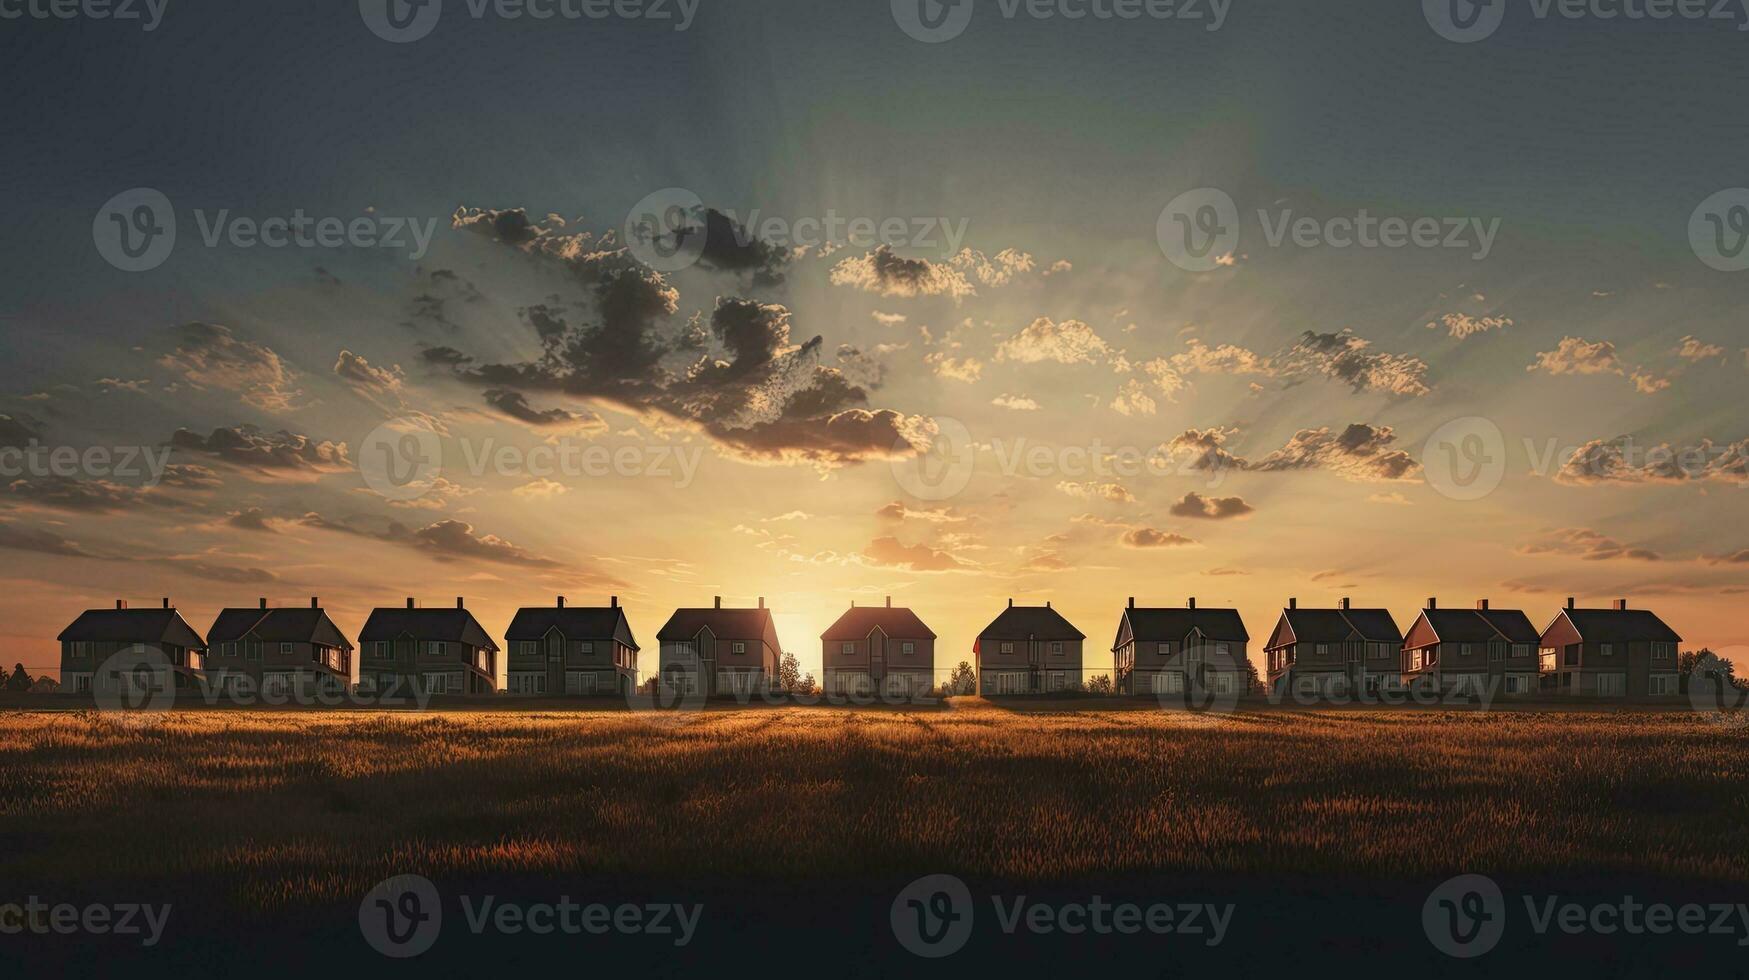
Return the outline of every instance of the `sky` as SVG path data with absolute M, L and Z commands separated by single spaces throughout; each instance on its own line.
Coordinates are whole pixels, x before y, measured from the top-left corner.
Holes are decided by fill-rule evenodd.
M 1749 583 L 1744 481 L 1749 130 L 1740 125 L 1749 12 L 1696 20 L 1601 16 L 1623 8 L 1401 3 L 966 3 L 738 2 L 584 4 L 168 2 L 121 19 L 0 3 L 8 53 L 0 288 L 0 640 L 36 673 L 55 673 L 55 634 L 83 608 L 171 597 L 199 630 L 225 605 L 322 603 L 351 635 L 375 605 L 466 603 L 495 635 L 523 604 L 623 602 L 653 670 L 656 631 L 675 606 L 768 603 L 785 647 L 817 672 L 821 632 L 851 602 L 909 604 L 938 632 L 937 668 L 949 670 L 1006 602 L 1051 603 L 1088 635 L 1088 672 L 1103 672 L 1123 602 L 1238 606 L 1259 650 L 1283 604 L 1386 606 L 1406 629 L 1424 599 L 1523 608 L 1540 627 L 1568 597 L 1656 608 L 1695 649 L 1749 646 L 1738 610 Z

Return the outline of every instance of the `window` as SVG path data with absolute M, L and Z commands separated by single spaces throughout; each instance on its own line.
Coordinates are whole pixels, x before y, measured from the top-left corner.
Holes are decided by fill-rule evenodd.
M 732 653 L 738 655 L 746 653 L 746 644 L 743 642 L 734 642 L 732 645 Z
M 1424 664 L 1424 655 L 1421 649 L 1410 650 L 1409 661 L 1409 670 L 1421 670 Z
M 260 641 L 256 640 L 244 642 L 245 658 L 252 660 L 258 660 L 262 659 L 262 645 Z
M 538 656 L 539 650 L 539 646 L 538 641 L 523 640 L 525 641 L 519 641 L 519 646 L 518 653 L 524 656 Z
M 1676 644 L 1667 642 L 1653 642 L 1652 647 L 1652 658 L 1656 661 L 1668 661 L 1674 659 L 1676 651 Z
M 1315 655 L 1320 658 L 1324 657 L 1328 655 L 1328 644 L 1323 643 L 1315 644 Z
M 1528 677 L 1514 674 L 1505 676 L 1505 694 L 1524 694 L 1529 692 Z
M 430 657 L 439 657 L 444 656 L 446 649 L 446 644 L 442 641 L 429 641 L 426 645 L 426 655 Z M 432 676 L 442 676 L 440 675 L 429 675 Z
M 1613 656 L 1614 652 L 1614 644 L 1610 643 L 1601 643 L 1599 647 L 1600 656 L 1607 657 Z
M 1673 674 L 1654 674 L 1649 677 L 1648 693 L 1652 695 L 1669 695 L 1678 693 L 1678 676 Z
M 1535 649 L 1532 644 L 1522 643 L 1514 643 L 1511 648 L 1511 656 L 1515 658 L 1527 658 L 1533 655 Z
M 1229 658 L 1231 654 L 1230 644 L 1221 642 L 1215 643 L 1215 652 L 1218 658 Z
M 1003 642 L 999 644 L 1000 653 L 1006 655 L 1014 653 L 1014 646 L 1012 642 Z
M 845 642 L 841 644 L 841 655 L 846 656 L 853 656 L 855 652 L 855 646 L 854 642 Z
M 1488 658 L 1490 662 L 1495 662 L 1504 661 L 1507 650 L 1507 645 L 1503 643 L 1491 642 L 1488 645 Z
M 1064 655 L 1064 644 L 1060 641 L 1052 641 L 1050 649 L 1051 655 L 1055 657 L 1060 657 Z
M 589 656 L 593 655 L 594 649 L 594 645 L 592 641 L 578 641 L 575 645 L 575 652 L 580 655 Z
M 1363 644 L 1359 643 L 1345 643 L 1344 647 L 1345 661 L 1349 663 L 1356 663 L 1360 662 L 1362 658 Z
M 906 641 L 901 643 L 901 651 L 903 655 L 910 656 L 914 654 L 915 650 L 915 644 L 911 641 Z
M 1473 655 L 1473 644 L 1467 643 L 1460 643 L 1458 653 L 1461 658 L 1467 658 Z
M 1170 658 L 1173 653 L 1171 642 L 1163 642 L 1159 644 L 1158 652 L 1162 658 Z
M 295 656 L 294 648 L 294 644 L 289 642 L 282 642 L 279 646 L 279 652 L 281 656 Z

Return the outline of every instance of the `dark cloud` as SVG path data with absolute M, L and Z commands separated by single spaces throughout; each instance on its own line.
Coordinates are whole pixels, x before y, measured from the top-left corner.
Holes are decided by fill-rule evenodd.
M 378 367 L 371 365 L 365 357 L 344 349 L 339 354 L 333 369 L 336 375 L 354 387 L 368 394 L 377 395 L 399 395 L 404 379 L 404 374 L 399 366 Z
M 206 437 L 185 428 L 176 430 L 169 441 L 172 447 L 209 455 L 234 465 L 262 470 L 312 474 L 342 472 L 352 467 L 345 444 L 316 440 L 284 430 L 269 433 L 249 424 L 226 428 L 216 428 Z
M 1593 529 L 1576 527 L 1560 529 L 1519 547 L 1516 552 L 1523 555 L 1561 554 L 1575 556 L 1587 561 L 1625 560 L 1658 561 L 1663 557 L 1652 549 L 1626 545 Z
M 166 464 L 160 483 L 163 486 L 199 490 L 212 489 L 222 486 L 222 481 L 217 472 L 207 467 L 196 464 L 173 464 Z
M 1121 541 L 1127 547 L 1141 549 L 1187 546 L 1195 544 L 1193 540 L 1185 536 L 1148 527 L 1139 527 L 1130 530 L 1121 536 Z
M 432 555 L 439 561 L 480 560 L 543 569 L 556 569 L 561 567 L 557 562 L 537 556 L 495 535 L 475 535 L 473 525 L 453 519 L 436 522 L 414 531 L 396 523 L 390 525 L 385 538 L 409 544 Z
M 1209 519 L 1226 519 L 1246 516 L 1254 512 L 1254 508 L 1240 497 L 1205 497 L 1195 492 L 1187 492 L 1183 498 L 1171 505 L 1169 512 L 1174 516 Z
M 0 549 L 4 549 L 67 557 L 97 557 L 77 544 L 51 531 L 19 525 L 11 522 L 0 522 Z
M 1334 333 L 1303 332 L 1299 342 L 1275 358 L 1277 374 L 1284 377 L 1323 376 L 1348 384 L 1357 392 L 1378 392 L 1403 397 L 1416 397 L 1427 394 L 1430 389 L 1426 381 L 1427 364 L 1416 357 L 1373 350 L 1370 342 L 1345 329 Z
M 140 488 L 99 479 L 85 480 L 62 476 L 43 476 L 16 480 L 7 485 L 7 492 L 15 501 L 77 513 L 106 513 L 122 510 L 138 504 L 145 495 Z
M 265 511 L 257 507 L 231 513 L 227 515 L 225 522 L 229 526 L 241 529 L 261 532 L 276 533 L 277 529 L 273 525 L 269 516 Z
M 1742 485 L 1749 482 L 1749 439 L 1721 445 L 1705 439 L 1691 445 L 1672 445 L 1666 442 L 1642 445 L 1632 438 L 1625 436 L 1610 440 L 1593 440 L 1576 449 L 1555 475 L 1556 482 L 1571 485 L 1641 484 L 1674 484 L 1695 481 L 1726 481 Z
M 27 447 L 34 441 L 40 440 L 41 435 L 34 420 L 17 418 L 10 415 L 0 414 L 0 447 Z
M 434 346 L 421 349 L 421 357 L 427 364 L 452 367 L 469 363 L 473 361 L 472 357 L 452 347 L 444 346 Z
M 871 564 L 877 566 L 906 568 L 914 571 L 929 572 L 972 570 L 973 566 L 946 552 L 937 550 L 925 544 L 905 545 L 895 537 L 884 536 L 873 539 L 863 553 L 864 558 Z
M 521 392 L 505 389 L 488 389 L 482 394 L 487 404 L 506 416 L 534 427 L 548 427 L 590 425 L 598 427 L 602 425 L 600 418 L 592 413 L 580 414 L 560 408 L 541 410 L 534 409 Z
M 237 337 L 229 327 L 201 322 L 191 322 L 177 328 L 177 348 L 159 359 L 159 364 L 174 371 L 186 382 L 200 388 L 217 388 L 238 393 L 246 403 L 267 412 L 283 412 L 291 409 L 302 393 L 296 386 L 297 372 L 278 354 L 266 346 Z

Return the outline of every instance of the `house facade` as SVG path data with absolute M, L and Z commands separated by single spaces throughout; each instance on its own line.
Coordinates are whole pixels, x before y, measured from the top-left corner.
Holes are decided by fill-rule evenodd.
M 353 646 L 320 605 L 319 597 L 311 597 L 309 607 L 269 607 L 265 598 L 258 600 L 258 607 L 223 608 L 208 631 L 209 650 L 207 660 L 208 679 L 213 688 L 229 696 L 305 696 L 345 694 L 358 680 Z
M 852 606 L 822 634 L 823 685 L 827 693 L 857 696 L 879 694 L 891 697 L 923 696 L 934 686 L 934 644 L 936 636 L 909 607 L 894 607 L 889 596 L 884 606 Z
M 674 693 L 695 695 L 746 694 L 769 690 L 776 678 L 781 649 L 771 614 L 760 597 L 756 608 L 723 607 L 720 595 L 710 608 L 678 608 L 659 632 L 659 682 Z
M 1248 633 L 1236 609 L 1199 607 L 1193 596 L 1184 607 L 1137 607 L 1132 596 L 1120 617 L 1112 650 L 1114 661 L 1114 683 L 1118 693 L 1145 695 L 1181 694 L 1203 690 L 1219 695 L 1245 694 L 1248 683 Z
M 1007 607 L 978 635 L 974 647 L 979 679 L 979 691 L 986 696 L 1045 693 L 1080 689 L 1083 682 L 1083 642 L 1086 636 L 1047 603 L 1043 606 L 1016 606 L 1010 598 Z
M 1539 691 L 1539 634 L 1522 610 L 1493 609 L 1488 599 L 1477 600 L 1474 609 L 1440 609 L 1435 598 L 1430 598 L 1406 634 L 1403 644 L 1402 674 L 1405 685 L 1433 684 L 1442 694 L 1468 696 L 1487 694 L 1530 695 Z
M 167 597 L 159 608 L 128 608 L 126 601 L 117 599 L 114 609 L 86 610 L 57 636 L 61 646 L 61 690 L 66 693 L 105 692 L 151 693 L 167 689 L 180 690 L 196 687 L 203 677 L 207 642 L 183 618 Z M 111 657 L 132 651 L 126 664 L 109 663 Z
M 373 610 L 359 636 L 360 691 L 377 695 L 402 697 L 420 694 L 482 695 L 495 692 L 499 648 L 458 597 L 454 608 L 421 608 L 409 597 L 405 608 L 381 607 Z
M 1678 662 L 1679 635 L 1650 610 L 1630 609 L 1626 599 L 1617 599 L 1608 609 L 1578 608 L 1572 598 L 1541 633 L 1539 641 L 1540 668 L 1547 690 L 1555 693 L 1603 697 L 1654 697 L 1678 695 L 1681 685 Z
M 639 647 L 616 595 L 603 607 L 572 606 L 560 595 L 553 606 L 519 608 L 506 632 L 507 692 L 513 695 L 626 695 L 637 686 Z
M 1286 690 L 1309 695 L 1348 693 L 1376 694 L 1401 684 L 1403 635 L 1387 609 L 1354 607 L 1350 599 L 1342 598 L 1337 608 L 1300 608 L 1291 597 L 1266 644 L 1267 682 L 1271 690 Z

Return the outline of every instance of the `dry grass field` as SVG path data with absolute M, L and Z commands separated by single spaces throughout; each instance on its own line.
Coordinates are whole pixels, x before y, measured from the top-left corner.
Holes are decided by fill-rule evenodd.
M 1690 714 L 1289 712 L 1207 716 L 1150 711 L 1028 712 L 966 699 L 945 710 L 907 712 L 795 708 L 706 712 L 681 725 L 658 725 L 630 712 L 377 713 L 183 712 L 139 728 L 87 712 L 0 713 L 0 826 L 13 884 L 57 892 L 149 882 L 265 911 L 350 901 L 384 877 L 412 869 L 435 876 L 608 874 L 658 878 L 848 878 L 942 871 L 1026 881 L 1135 873 L 1325 874 L 1396 878 L 1487 868 L 1506 874 L 1617 872 L 1730 882 L 1749 880 L 1749 736 Z

